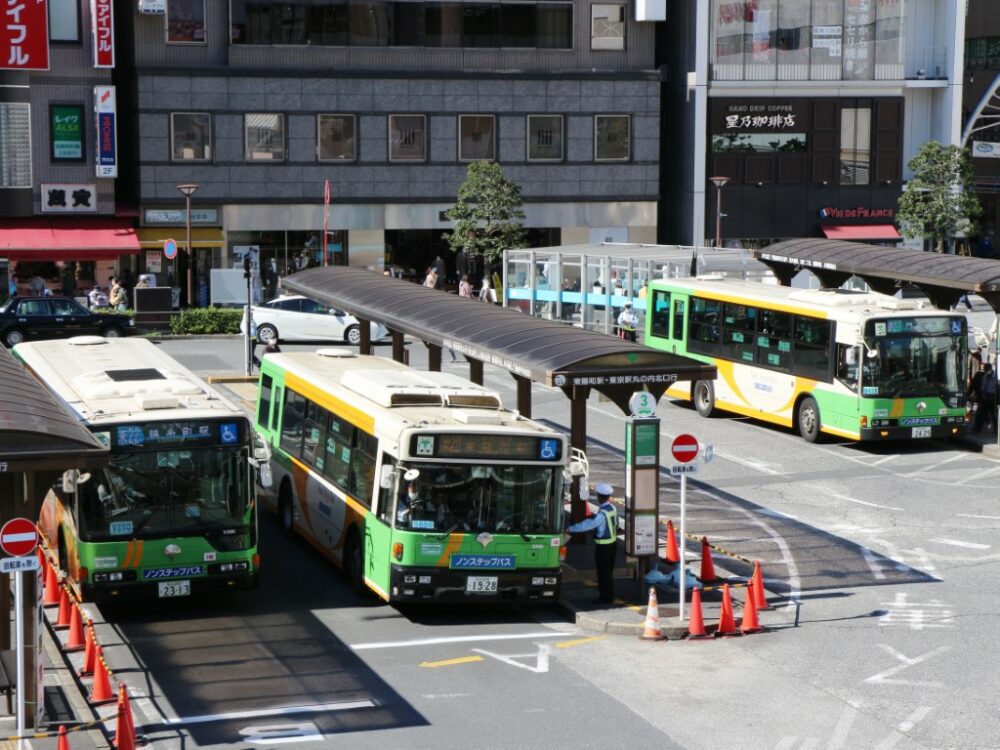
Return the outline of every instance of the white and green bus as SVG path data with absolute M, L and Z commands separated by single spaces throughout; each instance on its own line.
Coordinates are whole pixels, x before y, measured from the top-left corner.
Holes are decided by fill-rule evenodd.
M 960 313 L 922 307 L 922 303 L 871 292 L 840 289 L 801 289 L 733 279 L 695 278 L 651 282 L 647 295 L 645 345 L 716 365 L 718 380 L 675 384 L 666 395 L 692 401 L 699 414 L 710 417 L 717 409 L 796 429 L 810 443 L 823 433 L 852 440 L 950 438 L 966 431 L 965 389 L 968 361 L 967 319 Z
M 288 534 L 299 535 L 344 570 L 358 594 L 369 589 L 386 601 L 553 601 L 559 593 L 562 548 L 564 471 L 569 463 L 566 436 L 503 408 L 498 394 L 450 373 L 417 371 L 395 361 L 331 348 L 313 352 L 268 355 L 261 364 L 256 428 L 272 445 L 274 484 L 262 496 Z

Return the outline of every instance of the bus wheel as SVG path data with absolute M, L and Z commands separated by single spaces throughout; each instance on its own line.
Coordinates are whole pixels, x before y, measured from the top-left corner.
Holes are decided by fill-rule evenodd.
M 282 484 L 279 494 L 278 512 L 279 516 L 279 521 L 282 529 L 287 535 L 292 536 L 294 529 L 294 510 L 291 489 L 287 481 Z
M 820 434 L 820 415 L 818 407 L 814 399 L 810 397 L 806 397 L 800 404 L 798 410 L 798 427 L 800 434 L 807 442 L 814 443 L 818 441 Z
M 714 385 L 710 382 L 706 381 L 697 381 L 694 387 L 693 401 L 698 414 L 703 417 L 711 417 L 715 411 Z
M 344 570 L 352 590 L 358 597 L 364 597 L 367 591 L 363 578 L 363 554 L 362 549 L 357 531 L 353 529 L 349 533 L 344 554 Z

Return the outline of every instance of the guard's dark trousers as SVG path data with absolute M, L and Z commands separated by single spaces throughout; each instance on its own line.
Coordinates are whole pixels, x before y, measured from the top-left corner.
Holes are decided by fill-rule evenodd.
M 617 542 L 610 544 L 595 544 L 595 564 L 599 590 L 599 601 L 611 603 L 614 598 L 613 574 L 616 557 Z

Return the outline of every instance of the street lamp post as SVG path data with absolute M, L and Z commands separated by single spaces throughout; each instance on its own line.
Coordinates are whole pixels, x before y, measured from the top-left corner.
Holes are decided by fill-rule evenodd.
M 723 176 L 713 176 L 708 179 L 715 185 L 717 192 L 716 226 L 714 247 L 718 248 L 721 244 L 721 190 L 728 182 L 730 178 Z
M 193 307 L 193 259 L 192 238 L 191 215 L 191 197 L 200 185 L 193 183 L 185 183 L 177 186 L 177 189 L 185 196 L 186 202 L 186 237 L 187 259 L 186 285 L 187 289 L 187 301 L 188 307 Z

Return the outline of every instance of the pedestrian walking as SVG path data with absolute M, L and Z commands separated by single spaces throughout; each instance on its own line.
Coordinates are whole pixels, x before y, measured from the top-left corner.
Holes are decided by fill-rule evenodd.
M 109 303 L 112 309 L 119 310 L 125 310 L 128 306 L 128 293 L 118 278 L 113 278 L 111 288 L 109 294 Z
M 472 299 L 472 287 L 468 277 L 468 275 L 463 274 L 460 279 L 458 289 L 458 296 Z
M 619 335 L 621 339 L 629 341 L 636 341 L 636 330 L 638 323 L 638 317 L 633 310 L 630 302 L 625 302 L 624 306 L 617 319 L 617 323 L 619 331 Z
M 582 533 L 595 529 L 595 565 L 598 582 L 599 593 L 597 601 L 601 603 L 611 603 L 614 599 L 613 573 L 617 554 L 617 536 L 618 530 L 617 511 L 611 501 L 612 487 L 606 483 L 600 483 L 595 487 L 599 505 L 598 512 L 589 518 L 568 527 L 567 532 L 571 534 Z
M 985 427 L 991 431 L 996 429 L 997 409 L 997 377 L 992 364 L 988 362 L 974 375 L 968 395 L 974 398 L 976 404 L 973 428 L 973 433 L 979 433 Z

